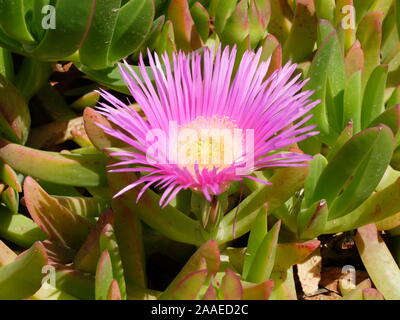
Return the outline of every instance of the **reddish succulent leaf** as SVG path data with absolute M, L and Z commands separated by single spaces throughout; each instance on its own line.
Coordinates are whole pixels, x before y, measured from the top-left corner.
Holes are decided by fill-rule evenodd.
M 371 12 L 366 15 L 360 23 L 357 32 L 357 37 L 360 41 L 361 45 L 363 49 L 365 60 L 365 66 L 363 76 L 363 84 L 365 85 L 369 78 L 372 72 L 380 63 L 380 52 L 382 37 L 382 25 L 383 13 L 379 12 Z
M 363 298 L 365 300 L 384 300 L 384 298 L 382 294 L 377 290 L 373 288 L 367 288 L 362 290 Z
M 66 154 L 54 152 L 43 151 L 26 147 L 21 145 L 10 143 L 4 140 L 0 139 L 0 159 L 13 167 L 17 171 L 26 175 L 29 175 L 47 182 L 65 185 L 74 186 L 95 187 L 104 185 L 105 181 L 105 157 L 101 154 L 78 154 L 70 153 Z
M 20 180 L 18 177 L 16 172 L 7 164 L 3 164 L 1 165 L 0 174 L 0 180 L 11 187 L 18 192 L 22 192 L 22 188 Z
M 46 240 L 42 242 L 42 243 L 46 250 L 47 255 L 49 260 L 49 264 L 54 265 L 61 264 L 66 265 L 72 262 L 74 257 L 76 253 L 76 251 L 70 248 L 64 246 L 59 243 L 47 240 Z
M 201 40 L 191 15 L 190 12 L 187 0 L 172 0 L 169 6 L 168 11 L 168 18 L 172 23 L 174 28 L 175 36 L 175 41 L 179 48 L 185 51 L 195 50 L 201 47 Z
M 95 285 L 95 290 L 96 300 L 107 300 L 112 284 L 113 280 L 113 276 L 112 265 L 110 257 L 108 250 L 104 250 L 99 259 L 96 272 Z
M 211 282 L 206 292 L 203 297 L 203 300 L 217 300 L 217 293 L 215 288 Z
M 15 259 L 17 256 L 17 254 L 5 245 L 3 241 L 0 240 L 0 267 L 1 267 L 10 263 L 15 260 Z
M 261 59 L 266 61 L 270 56 L 271 58 L 270 65 L 266 77 L 268 77 L 276 70 L 282 67 L 282 47 L 276 37 L 271 34 L 268 35 L 267 35 L 262 44 L 262 48 L 263 48 Z
M 196 251 L 185 265 L 180 272 L 164 292 L 163 296 L 168 296 L 172 294 L 171 292 L 178 286 L 178 284 L 190 274 L 207 267 L 207 277 L 215 274 L 219 271 L 220 263 L 220 254 L 217 242 L 213 240 L 210 240 L 204 244 Z
M 278 272 L 278 270 L 283 271 L 296 264 L 303 262 L 313 251 L 319 247 L 320 241 L 316 240 L 312 240 L 302 243 L 282 243 L 278 244 L 276 252 L 275 262 L 273 270 Z
M 201 288 L 204 284 L 208 276 L 208 270 L 199 270 L 189 274 L 180 281 L 175 287 L 170 289 L 167 293 L 162 294 L 160 297 L 161 300 L 195 300 Z
M 24 144 L 27 139 L 31 122 L 29 110 L 26 102 L 14 85 L 0 74 L 0 124 L 1 132 L 3 137 L 12 141 L 12 142 Z
M 285 53 L 284 60 L 287 61 L 291 59 L 295 62 L 300 62 L 307 58 L 312 54 L 317 36 L 317 20 L 315 14 L 315 9 L 313 0 L 298 0 L 296 4 L 296 9 L 292 28 L 288 38 L 285 43 L 283 52 Z
M 101 251 L 106 250 L 108 251 L 111 259 L 113 279 L 117 280 L 120 289 L 121 295 L 123 300 L 126 300 L 126 284 L 123 266 L 122 263 L 118 245 L 115 235 L 114 230 L 111 224 L 107 224 L 103 229 L 101 233 L 99 242 Z
M 271 294 L 274 287 L 274 283 L 272 280 L 268 280 L 259 284 L 245 285 L 243 287 L 243 300 L 268 300 Z
M 79 249 L 89 233 L 92 224 L 87 220 L 73 213 L 66 208 L 58 204 L 58 202 L 47 194 L 33 178 L 27 177 L 24 183 L 25 202 L 30 214 L 39 227 L 48 235 L 50 239 L 57 241 L 71 248 Z
M 111 283 L 108 293 L 107 298 L 107 300 L 121 300 L 121 293 L 118 284 L 119 283 L 115 280 L 114 279 Z
M 100 255 L 99 242 L 100 235 L 105 225 L 109 224 L 113 224 L 114 220 L 114 216 L 112 210 L 107 210 L 99 219 L 82 246 L 79 250 L 74 259 L 74 266 L 81 271 L 95 273 L 98 260 Z
M 85 130 L 91 142 L 100 150 L 111 147 L 115 147 L 126 146 L 120 140 L 106 134 L 103 129 L 100 128 L 96 123 L 109 127 L 112 127 L 112 124 L 108 120 L 93 109 L 88 107 L 84 109 L 83 118 L 84 122 Z
M 364 66 L 364 54 L 363 50 L 359 41 L 357 40 L 349 50 L 346 55 L 345 60 L 345 68 L 347 77 L 349 77 L 355 73 L 360 70 L 363 70 Z
M 122 262 L 125 272 L 125 277 L 127 281 L 135 285 L 145 288 L 146 284 L 145 257 L 143 244 L 141 223 L 135 210 L 120 197 L 112 199 L 112 206 L 115 216 L 114 227 Z M 111 175 L 108 175 L 108 179 L 112 180 Z M 113 183 L 110 180 L 110 185 Z
M 12 188 L 11 187 L 7 187 L 2 193 L 1 195 L 2 201 L 10 210 L 12 213 L 16 213 L 18 212 L 19 204 L 19 196 L 17 192 Z
M 46 252 L 43 246 L 40 242 L 37 242 L 29 249 L 25 251 L 10 263 L 4 266 L 0 267 L 0 300 L 17 300 L 27 298 L 36 292 L 40 288 L 42 279 L 43 278 L 42 269 L 48 262 Z
M 365 267 L 375 286 L 387 300 L 396 300 L 400 299 L 400 270 L 398 266 L 385 243 L 380 236 L 375 225 L 373 223 L 359 228 L 355 238 L 356 245 Z
M 222 280 L 221 285 L 221 292 L 224 300 L 241 300 L 243 296 L 243 290 L 239 276 L 238 276 L 232 271 L 233 270 L 227 269 L 225 275 Z

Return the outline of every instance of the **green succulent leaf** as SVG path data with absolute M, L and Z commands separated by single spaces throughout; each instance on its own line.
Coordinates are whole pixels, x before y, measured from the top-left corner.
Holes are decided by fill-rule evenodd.
M 274 286 L 274 282 L 272 280 L 268 280 L 259 284 L 249 284 L 245 283 L 241 285 L 243 285 L 243 296 L 242 300 L 268 300 L 272 292 Z
M 1 290 L 0 295 L 0 299 L 5 300 L 14 300 L 27 298 L 36 292 L 40 288 L 43 277 L 42 269 L 48 262 L 48 258 L 43 245 L 39 242 L 37 242 L 28 250 L 22 254 L 12 262 L 0 268 L 0 284 Z
M 151 0 L 130 0 L 123 5 L 119 10 L 118 16 L 112 38 L 112 40 L 108 58 L 110 64 L 118 61 L 139 49 L 151 28 L 155 13 L 154 2 Z
M 270 276 L 273 269 L 276 253 L 279 231 L 280 231 L 281 223 L 282 222 L 278 221 L 265 236 L 256 253 L 251 266 L 248 274 L 246 280 L 253 283 L 259 283 L 268 280 Z
M 239 276 L 235 274 L 232 270 L 228 269 L 227 269 L 223 278 L 221 282 L 221 288 L 220 288 L 223 300 L 242 300 L 243 296 L 243 289 Z
M 254 224 L 253 228 L 251 229 L 247 247 L 246 254 L 244 260 L 243 270 L 242 275 L 244 279 L 247 279 L 249 272 L 250 268 L 252 265 L 257 252 L 260 246 L 268 232 L 268 211 L 266 208 L 262 208 L 259 212 Z
M 107 250 L 110 256 L 112 268 L 113 279 L 115 279 L 118 283 L 122 299 L 126 301 L 126 285 L 123 266 L 118 245 L 117 240 L 115 236 L 114 230 L 111 224 L 107 224 L 103 229 L 100 235 L 100 251 L 103 252 Z
M 24 144 L 28 138 L 29 130 L 31 122 L 30 113 L 26 102 L 14 85 L 0 74 L 0 134 L 5 138 L 16 143 Z
M 41 230 L 36 223 L 27 217 L 21 214 L 14 214 L 8 209 L 4 207 L 0 209 L 0 236 L 4 239 L 14 243 L 22 247 L 26 248 L 31 246 L 37 241 L 42 241 L 48 238 L 47 237 L 46 233 Z
M 101 155 L 94 155 L 64 154 L 53 152 L 42 151 L 14 144 L 1 140 L 0 143 L 0 159 L 11 166 L 16 170 L 26 175 L 30 175 L 41 180 L 65 185 L 76 186 L 85 186 L 89 187 L 105 185 L 105 158 Z
M 113 281 L 113 270 L 110 255 L 108 251 L 104 250 L 100 258 L 98 263 L 96 272 L 95 289 L 95 294 L 96 300 L 108 300 L 108 293 Z
M 380 236 L 375 225 L 371 224 L 363 227 L 359 228 L 355 238 L 356 245 L 362 260 L 374 284 L 379 291 L 384 296 L 386 300 L 396 300 L 400 299 L 400 270 L 385 243 Z
M 366 128 L 368 124 L 378 116 L 385 110 L 384 103 L 384 98 L 387 78 L 388 72 L 388 66 L 381 65 L 376 67 L 372 73 L 370 78 L 367 83 L 363 99 L 361 119 L 362 128 Z
M 394 146 L 393 135 L 390 129 L 386 125 L 367 129 L 356 135 L 351 139 L 340 149 L 327 166 L 322 173 L 318 181 L 313 198 L 314 202 L 325 198 L 330 209 L 329 215 L 330 219 L 342 216 L 354 209 L 367 199 L 377 186 L 385 171 L 389 163 L 392 156 Z

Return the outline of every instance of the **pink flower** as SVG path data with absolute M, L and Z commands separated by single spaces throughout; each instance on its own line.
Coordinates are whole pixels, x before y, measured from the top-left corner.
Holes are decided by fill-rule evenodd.
M 267 183 L 252 176 L 254 171 L 266 168 L 288 166 L 303 166 L 311 157 L 303 154 L 286 152 L 284 148 L 318 133 L 313 126 L 302 126 L 313 116 L 307 113 L 320 102 L 310 100 L 311 91 L 301 91 L 306 81 L 299 82 L 299 75 L 292 77 L 297 65 L 288 63 L 265 80 L 270 61 L 260 62 L 261 50 L 256 53 L 249 51 L 245 52 L 234 75 L 236 49 L 218 49 L 216 54 L 212 49 L 205 48 L 203 53 L 174 54 L 171 62 L 166 53 L 161 58 L 156 54 L 149 53 L 149 62 L 154 81 L 150 77 L 141 57 L 139 75 L 126 64 L 120 66 L 120 71 L 133 97 L 144 113 L 144 118 L 131 106 L 122 102 L 105 91 L 100 92 L 107 103 L 101 103 L 98 110 L 119 128 L 114 129 L 99 125 L 110 135 L 123 141 L 130 147 L 123 151 L 110 154 L 120 160 L 109 172 L 141 172 L 140 178 L 128 185 L 114 196 L 119 195 L 139 185 L 144 184 L 138 196 L 138 200 L 145 190 L 151 186 L 164 190 L 159 204 L 165 206 L 183 189 L 189 188 L 202 193 L 210 201 L 212 196 L 224 192 L 231 182 L 247 178 Z

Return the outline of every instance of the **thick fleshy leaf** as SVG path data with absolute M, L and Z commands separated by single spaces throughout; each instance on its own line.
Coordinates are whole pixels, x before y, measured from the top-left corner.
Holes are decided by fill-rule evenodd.
M 364 53 L 365 60 L 365 64 L 363 74 L 363 86 L 364 88 L 372 72 L 380 63 L 380 51 L 382 36 L 382 25 L 383 13 L 379 12 L 368 12 L 360 23 L 357 30 L 357 38 L 360 42 Z
M 22 192 L 22 188 L 20 179 L 15 171 L 7 164 L 1 164 L 0 171 L 0 180 L 11 187 L 18 192 Z
M 14 67 L 12 57 L 12 55 L 10 51 L 6 49 L 1 47 L 0 50 L 0 75 L 1 75 L 12 82 L 14 79 Z
M 385 126 L 380 126 L 364 130 L 352 138 L 340 149 L 332 160 L 323 171 L 318 181 L 313 198 L 315 202 L 321 199 L 326 200 L 330 209 L 329 217 L 334 218 L 340 217 L 354 209 L 364 201 L 372 193 L 382 177 L 390 161 L 393 151 L 393 135 L 390 129 Z
M 69 107 L 64 98 L 58 90 L 53 86 L 48 83 L 37 89 L 39 89 L 35 98 L 42 108 L 50 116 L 52 120 L 57 121 L 66 121 L 71 120 L 77 118 L 77 114 L 71 109 Z
M 280 68 L 281 68 L 282 64 L 283 57 L 282 56 L 282 47 L 278 40 L 271 34 L 270 34 L 266 36 L 261 45 L 262 49 L 261 59 L 265 61 L 269 59 L 271 57 L 269 69 L 267 75 L 268 76 L 269 76 L 276 70 Z
M 362 100 L 362 92 L 361 71 L 358 71 L 348 78 L 346 82 L 346 86 L 344 92 L 343 115 L 343 121 L 342 126 L 347 125 L 351 121 L 353 128 L 353 133 L 358 133 L 361 129 Z
M 268 280 L 259 284 L 243 284 L 243 300 L 268 300 L 272 292 L 274 286 L 274 282 L 272 280 Z
M 92 224 L 87 220 L 80 216 L 73 213 L 65 207 L 60 205 L 57 201 L 49 196 L 33 178 L 27 177 L 24 183 L 24 188 L 25 202 L 30 214 L 34 220 L 44 232 L 48 235 L 50 239 L 57 241 L 66 246 L 77 249 L 82 245 L 90 231 Z
M 257 283 L 263 282 L 269 279 L 274 265 L 277 245 L 278 237 L 281 225 L 279 220 L 272 228 L 264 238 L 264 239 L 260 245 L 254 258 L 247 277 L 246 281 Z
M 83 116 L 84 121 L 85 129 L 92 143 L 100 150 L 111 147 L 117 147 L 122 146 L 121 140 L 115 138 L 111 136 L 106 134 L 97 124 L 101 124 L 108 127 L 112 127 L 112 124 L 105 118 L 93 109 L 91 108 L 85 108 Z
M 356 209 L 348 214 L 342 217 L 336 219 L 328 220 L 325 229 L 325 233 L 334 233 L 352 230 L 364 225 L 380 221 L 397 213 L 400 212 L 400 205 L 396 199 L 396 195 L 400 190 L 400 179 L 399 179 L 391 185 L 380 191 L 375 193 Z
M 1 197 L 1 199 L 4 204 L 9 208 L 12 213 L 16 213 L 18 212 L 19 204 L 19 195 L 17 191 L 10 187 L 8 187 L 2 192 Z
M 0 234 L 1 238 L 7 240 L 25 248 L 30 246 L 37 241 L 42 241 L 48 238 L 46 233 L 41 230 L 36 223 L 35 224 L 32 220 L 25 216 L 20 214 L 13 214 L 6 208 L 0 208 Z
M 271 275 L 271 279 L 274 283 L 274 287 L 269 300 L 296 300 L 297 298 L 296 290 L 295 285 L 293 274 L 293 267 L 291 267 L 284 271 L 274 271 Z
M 113 38 L 120 10 L 121 0 L 98 0 L 94 9 L 92 23 L 82 46 L 79 51 L 80 61 L 85 65 L 93 69 L 102 69 L 109 66 L 109 61 L 108 56 L 109 56 Z M 147 1 L 143 1 L 144 4 Z
M 227 269 L 223 278 L 221 282 L 221 286 L 220 288 L 222 296 L 224 300 L 242 300 L 243 296 L 243 289 L 239 276 L 235 274 L 232 270 L 228 269 Z
M 74 258 L 74 267 L 79 270 L 86 272 L 95 273 L 97 264 L 100 256 L 100 252 L 99 243 L 100 235 L 104 228 L 108 224 L 113 224 L 114 220 L 114 216 L 112 211 L 108 210 L 99 218 L 94 227 L 77 253 Z
M 207 41 L 208 37 L 209 37 L 210 27 L 210 17 L 208 11 L 198 2 L 197 2 L 190 8 L 190 12 L 195 24 L 197 30 L 203 42 Z
M 204 241 L 203 233 L 200 223 L 194 220 L 170 205 L 162 209 L 159 205 L 160 196 L 148 188 L 139 201 L 135 202 L 140 191 L 138 187 L 119 196 L 120 200 L 125 206 L 130 208 L 136 212 L 144 222 L 168 237 L 178 241 L 192 244 L 201 245 Z M 123 172 L 121 173 L 110 173 L 109 182 L 111 190 L 115 194 L 125 187 L 137 180 L 135 173 L 129 173 Z
M 51 64 L 47 62 L 44 62 L 36 59 L 25 57 L 18 71 L 17 77 L 14 82 L 19 91 L 26 101 L 30 100 L 43 86 L 50 85 L 47 83 L 49 77 L 52 72 Z M 58 109 L 58 105 L 53 105 L 54 109 Z
M 47 263 L 47 256 L 44 248 L 42 244 L 38 242 L 12 262 L 0 268 L 0 299 L 5 300 L 14 300 L 27 298 L 36 292 L 40 288 L 42 279 L 43 279 L 42 269 Z
M 308 167 L 294 167 L 292 168 L 284 168 L 277 170 L 273 177 L 270 179 L 271 185 L 263 186 L 248 196 L 240 203 L 239 208 L 235 208 L 225 215 L 221 222 L 217 236 L 217 240 L 223 243 L 235 239 L 248 232 L 253 225 L 254 221 L 258 214 L 260 208 L 268 203 L 268 210 L 275 215 L 275 210 L 282 206 L 296 191 L 302 187 L 308 174 Z M 278 216 L 279 220 L 286 218 Z
M 104 250 L 99 260 L 97 267 L 96 273 L 95 288 L 95 292 L 96 300 L 107 300 L 108 296 L 109 289 L 112 284 L 113 278 L 113 274 L 112 265 L 109 253 L 107 250 Z
M 30 32 L 27 24 L 25 20 L 25 8 L 23 0 L 0 0 L 0 25 L 4 32 L 9 36 L 13 38 L 26 44 L 32 44 L 35 42 Z
M 174 28 L 172 22 L 168 20 L 163 27 L 162 31 L 155 47 L 157 53 L 160 54 L 167 53 L 171 58 L 172 53 L 177 51 L 177 47 L 175 41 Z
M 99 198 L 81 197 L 77 196 L 73 197 L 69 196 L 52 196 L 59 204 L 65 207 L 72 212 L 89 220 L 93 221 L 95 218 L 100 216 L 106 209 L 110 207 L 110 202 L 111 201 Z
M 109 52 L 108 59 L 110 63 L 116 62 L 132 53 L 140 48 L 150 30 L 153 20 L 155 12 L 154 3 L 152 0 L 130 0 L 123 5 L 119 10 L 118 17 L 112 37 L 111 47 Z
M 396 139 L 396 145 L 398 145 L 399 141 L 399 135 L 398 135 L 400 128 L 400 105 L 396 105 L 392 107 L 387 109 L 382 113 L 374 120 L 371 123 L 368 127 L 371 127 L 383 124 L 389 127 L 392 131 Z
M 119 198 L 112 199 L 112 207 L 115 217 L 113 226 L 115 230 L 115 236 L 118 242 L 118 245 L 125 276 L 126 281 L 143 288 L 147 287 L 146 282 L 145 257 L 142 235 L 142 226 L 137 214 L 134 210 Z
M 119 283 L 115 280 L 114 279 L 111 283 L 108 293 L 107 298 L 107 300 L 122 300 L 121 293 L 118 284 Z
M 88 30 L 88 22 L 90 23 L 94 13 L 96 1 L 95 0 L 76 2 L 72 2 L 68 0 L 58 0 L 55 6 L 56 18 L 56 28 L 51 28 L 47 29 L 39 45 L 35 46 L 25 47 L 26 50 L 33 55 L 44 60 L 48 59 L 53 60 L 64 58 L 70 56 L 78 50 L 87 34 Z
M 201 40 L 198 32 L 196 26 L 190 13 L 189 6 L 186 0 L 171 0 L 168 9 L 168 19 L 172 22 L 175 35 L 175 40 L 178 47 L 186 52 L 197 49 L 201 47 Z
M 260 246 L 268 232 L 268 212 L 267 208 L 261 208 L 255 221 L 253 227 L 250 232 L 246 253 L 244 260 L 243 270 L 242 275 L 244 279 L 247 279 L 249 272 L 255 258 L 257 252 Z
M 328 163 L 327 159 L 322 155 L 320 153 L 313 157 L 315 158 L 309 162 L 309 173 L 304 183 L 304 191 L 305 197 L 304 201 L 306 206 L 310 206 L 312 204 L 313 194 L 314 194 L 317 183 L 322 172 Z
M 349 50 L 346 55 L 345 58 L 345 69 L 347 77 L 351 76 L 355 73 L 364 69 L 364 55 L 363 50 L 359 41 L 357 40 Z
M 332 147 L 327 156 L 327 158 L 328 162 L 332 160 L 336 154 L 343 146 L 346 142 L 352 138 L 353 134 L 353 122 L 349 121 L 342 132 L 338 137 L 335 143 Z
M 178 283 L 166 293 L 162 294 L 159 298 L 161 300 L 194 300 L 198 296 L 199 292 L 206 280 L 208 275 L 208 270 L 199 270 L 193 272 L 189 274 L 185 277 Z
M 271 2 L 268 0 L 267 1 L 263 0 L 250 0 L 248 12 L 249 22 L 249 31 L 251 46 L 251 48 L 255 48 L 259 43 L 265 36 L 267 32 L 267 27 L 270 19 L 271 13 Z
M 332 23 L 334 23 L 335 7 L 335 0 L 315 0 L 316 14 L 318 18 L 318 20 L 327 20 L 331 22 Z
M 42 151 L 26 147 L 0 140 L 0 159 L 11 166 L 16 170 L 26 175 L 29 175 L 42 180 L 55 183 L 74 186 L 98 186 L 105 183 L 105 158 L 101 155 L 96 155 L 62 154 L 54 152 L 50 152 Z
M 12 142 L 24 144 L 28 137 L 31 120 L 29 110 L 26 102 L 14 85 L 0 74 L 0 133 L 3 137 L 12 141 Z
M 293 23 L 291 31 L 283 49 L 284 55 L 284 60 L 287 61 L 290 59 L 294 62 L 301 62 L 307 58 L 312 54 L 317 36 L 317 19 L 315 15 L 315 9 L 313 0 L 298 0 L 296 4 L 296 10 L 295 10 Z
M 359 228 L 355 238 L 356 245 L 364 265 L 375 286 L 384 297 L 387 300 L 396 300 L 400 299 L 400 270 L 385 243 L 380 236 L 375 225 L 372 224 Z
M 294 265 L 304 262 L 304 260 L 318 248 L 321 242 L 317 240 L 312 240 L 307 242 L 299 243 L 281 243 L 277 245 L 275 260 L 273 271 L 283 271 L 287 270 Z
M 17 254 L 8 247 L 4 242 L 0 240 L 0 267 L 1 267 L 8 264 L 12 262 L 17 258 Z
M 312 206 L 307 210 L 303 212 L 298 215 L 298 234 L 301 239 L 313 239 L 323 233 L 325 228 L 328 217 L 329 211 L 325 200 L 321 200 Z
M 384 97 L 386 85 L 388 70 L 387 66 L 381 65 L 375 68 L 371 75 L 367 83 L 363 99 L 361 119 L 362 128 L 366 128 L 368 124 L 378 116 L 385 110 L 384 103 Z
M 343 296 L 343 300 L 363 300 L 363 292 L 366 288 L 367 289 L 371 288 L 372 283 L 371 282 L 368 278 L 357 285 L 355 289 L 352 290 Z
M 107 250 L 110 256 L 112 268 L 113 279 L 115 279 L 118 283 L 121 294 L 122 299 L 126 301 L 126 286 L 123 267 L 120 254 L 118 245 L 117 240 L 115 236 L 113 228 L 111 224 L 107 224 L 103 229 L 100 235 L 100 251 L 103 252 Z
M 337 133 L 333 132 L 329 124 L 327 112 L 327 107 L 325 102 L 326 90 L 326 86 L 329 79 L 332 97 L 335 97 L 344 87 L 345 76 L 344 67 L 344 60 L 343 55 L 340 49 L 340 44 L 335 30 L 331 32 L 323 41 L 320 48 L 314 58 L 309 71 L 308 76 L 310 80 L 304 88 L 306 90 L 314 90 L 313 99 L 321 99 L 321 103 L 313 109 L 314 116 L 311 121 L 316 124 L 318 129 L 321 133 L 318 137 L 322 141 L 329 144 L 335 141 Z M 319 33 L 326 29 L 325 27 L 329 27 L 329 23 L 323 20 L 319 25 Z
M 206 275 L 210 276 L 215 274 L 219 271 L 220 265 L 220 255 L 218 245 L 215 240 L 210 240 L 202 245 L 192 256 L 179 273 L 164 292 L 161 297 L 167 299 L 172 293 L 179 285 L 182 281 L 191 274 L 200 270 L 203 268 L 206 268 Z
M 384 300 L 384 298 L 382 294 L 377 290 L 373 288 L 367 288 L 362 291 L 364 301 L 365 300 Z
M 55 283 L 57 288 L 73 296 L 83 300 L 93 300 L 95 297 L 95 281 L 94 277 L 90 274 L 81 272 L 74 269 L 70 267 L 65 267 L 57 264 L 56 269 L 56 279 Z

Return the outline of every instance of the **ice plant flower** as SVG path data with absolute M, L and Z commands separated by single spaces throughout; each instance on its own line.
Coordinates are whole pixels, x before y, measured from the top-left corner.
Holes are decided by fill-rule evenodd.
M 166 53 L 160 57 L 149 52 L 149 63 L 153 79 L 151 80 L 144 62 L 140 57 L 139 71 L 135 72 L 128 64 L 120 64 L 120 72 L 133 97 L 143 112 L 144 118 L 132 106 L 121 101 L 106 91 L 100 92 L 105 101 L 98 106 L 98 111 L 116 126 L 112 128 L 100 125 L 106 133 L 127 143 L 128 149 L 110 154 L 119 160 L 109 172 L 134 172 L 141 173 L 138 178 L 115 195 L 119 195 L 144 183 L 138 195 L 138 200 L 145 190 L 151 186 L 164 190 L 159 204 L 165 206 L 184 188 L 203 193 L 207 200 L 225 191 L 231 182 L 249 178 L 264 183 L 268 183 L 253 176 L 254 171 L 266 168 L 288 166 L 304 166 L 311 157 L 304 154 L 289 152 L 284 148 L 318 133 L 309 125 L 305 125 L 312 115 L 308 112 L 319 103 L 310 99 L 312 91 L 300 91 L 307 81 L 299 81 L 300 75 L 293 76 L 296 65 L 289 63 L 266 78 L 270 61 L 261 61 L 261 52 L 245 51 L 235 73 L 234 68 L 237 51 L 228 47 L 223 50 L 205 48 L 203 52 L 181 53 L 173 54 L 171 60 Z

